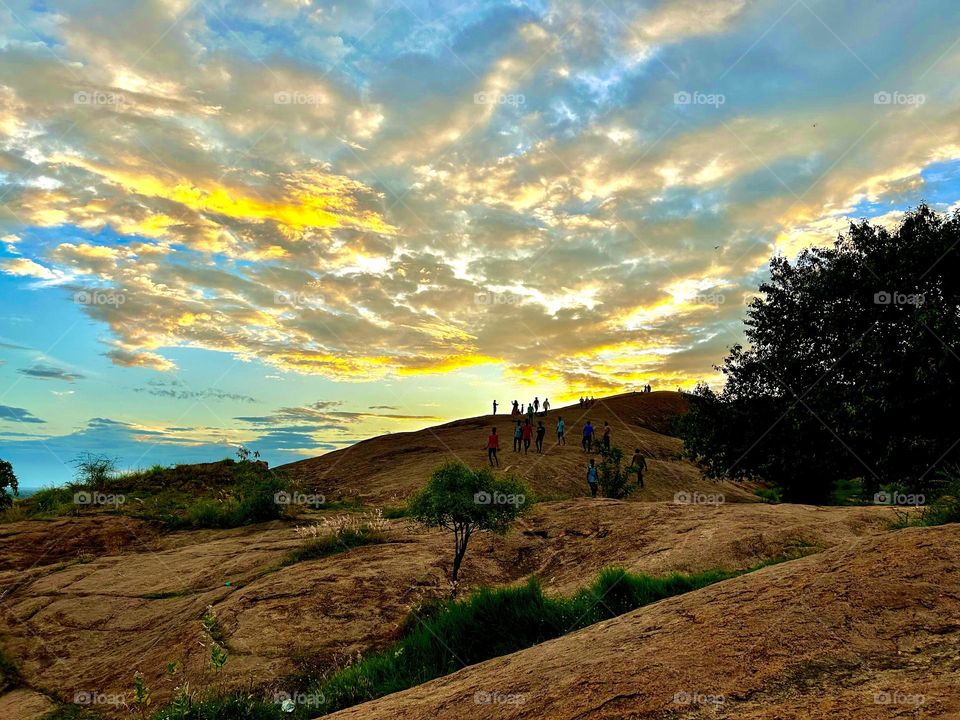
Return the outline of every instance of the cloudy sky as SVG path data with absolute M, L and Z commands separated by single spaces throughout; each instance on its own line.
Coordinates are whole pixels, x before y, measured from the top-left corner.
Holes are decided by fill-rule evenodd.
M 407 430 L 487 410 L 490 400 L 549 396 L 555 402 L 649 383 L 670 388 L 716 378 L 711 367 L 740 336 L 743 310 L 771 255 L 829 242 L 854 218 L 895 224 L 901 212 L 923 200 L 943 211 L 955 205 L 960 174 L 960 4 L 952 0 L 691 0 L 522 2 L 153 0 L 0 0 L 0 457 L 11 460 L 27 487 L 63 481 L 78 451 L 108 452 L 128 467 L 218 459 L 243 442 L 277 463 L 323 452 L 374 434 Z

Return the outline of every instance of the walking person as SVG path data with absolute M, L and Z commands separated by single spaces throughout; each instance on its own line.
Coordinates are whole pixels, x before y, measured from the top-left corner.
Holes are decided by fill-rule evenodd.
M 644 488 L 644 482 L 643 475 L 647 468 L 647 465 L 643 456 L 639 448 L 637 448 L 634 455 L 631 460 L 631 465 L 630 470 L 636 471 L 639 487 Z
M 582 440 L 582 446 L 585 452 L 592 452 L 592 445 L 594 429 L 589 419 L 584 426 Z
M 491 467 L 495 466 L 499 468 L 498 449 L 499 451 L 499 438 L 496 427 L 492 427 L 490 436 L 489 436 L 487 441 L 488 459 Z
M 533 429 L 529 419 L 528 418 L 522 428 L 523 451 L 525 456 L 526 455 L 530 446 L 533 433 Z
M 550 405 L 549 401 L 546 397 L 543 403 L 543 413 L 545 417 L 549 411 Z
M 521 450 L 522 426 L 520 421 L 518 420 L 515 427 L 514 431 L 513 446 L 513 451 L 518 452 Z
M 595 460 L 591 457 L 587 470 L 587 481 L 591 492 L 591 496 L 595 498 L 597 496 L 598 480 L 598 470 L 595 464 Z
M 534 412 L 533 403 L 529 403 L 527 409 L 527 422 L 532 422 L 534 416 Z
M 535 399 L 533 403 L 534 411 L 538 413 L 540 406 L 540 402 L 537 396 Z
M 538 426 L 536 432 L 536 448 L 537 452 L 542 454 L 543 450 L 543 442 L 546 430 L 546 429 L 542 421 L 538 421 Z
M 557 445 L 565 445 L 565 424 L 563 418 L 559 416 L 556 428 L 557 438 Z
M 604 421 L 604 428 L 602 438 L 602 442 L 603 448 L 605 452 L 609 452 L 611 445 L 611 429 L 608 422 Z

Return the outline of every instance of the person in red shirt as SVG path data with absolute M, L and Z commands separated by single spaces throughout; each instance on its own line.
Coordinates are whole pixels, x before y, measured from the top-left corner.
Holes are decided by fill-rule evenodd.
M 533 428 L 529 419 L 527 419 L 522 429 L 522 434 L 524 453 L 526 455 L 531 443 L 533 432 Z
M 488 459 L 491 466 L 499 467 L 499 460 L 497 454 L 499 447 L 499 437 L 497 433 L 496 427 L 491 427 L 491 434 L 488 438 L 487 444 L 488 454 Z

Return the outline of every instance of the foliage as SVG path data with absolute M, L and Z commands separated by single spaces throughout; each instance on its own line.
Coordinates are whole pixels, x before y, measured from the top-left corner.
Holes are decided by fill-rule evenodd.
M 630 484 L 628 466 L 623 465 L 624 452 L 621 448 L 614 446 L 607 450 L 600 447 L 600 463 L 598 467 L 598 483 L 604 496 L 609 498 L 622 499 L 628 496 L 636 487 L 636 483 Z
M 13 506 L 13 497 L 18 495 L 19 489 L 18 480 L 13 470 L 11 463 L 4 460 L 0 460 L 0 510 L 4 510 Z M 8 487 L 10 492 L 8 494 Z
M 116 470 L 117 460 L 106 455 L 85 452 L 78 455 L 72 462 L 75 469 L 75 479 L 76 483 L 90 489 L 104 490 L 117 473 Z
M 960 409 L 960 245 L 960 212 L 944 217 L 921 205 L 892 232 L 865 222 L 855 225 L 831 247 L 805 250 L 794 263 L 780 256 L 770 261 L 770 277 L 748 308 L 746 327 L 749 348 L 734 346 L 719 368 L 727 378 L 721 394 L 700 385 L 691 398 L 690 412 L 678 422 L 688 456 L 699 462 L 710 477 L 735 479 L 754 478 L 781 485 L 786 501 L 829 502 L 835 481 L 862 477 L 867 498 L 885 483 L 898 483 L 913 493 L 929 487 L 928 469 L 939 461 L 956 461 L 960 456 L 953 426 L 941 418 L 955 417 Z
M 451 579 L 454 593 L 460 568 L 470 538 L 476 532 L 505 533 L 516 518 L 526 511 L 530 491 L 523 483 L 512 477 L 497 477 L 488 469 L 474 470 L 460 462 L 449 462 L 435 471 L 426 487 L 411 499 L 409 506 L 409 516 L 428 526 L 445 528 L 454 532 L 455 548 Z
M 357 517 L 344 515 L 333 518 L 325 518 L 318 524 L 295 528 L 297 535 L 305 540 L 304 544 L 290 551 L 280 564 L 284 566 L 307 560 L 322 558 L 360 546 L 387 542 L 386 533 L 388 525 L 382 513 L 379 509 Z
M 322 709 L 328 713 L 414 686 L 456 671 L 465 666 L 517 651 L 671 596 L 697 589 L 741 573 L 718 570 L 689 575 L 675 573 L 664 577 L 637 575 L 618 568 L 610 568 L 602 572 L 593 584 L 571 596 L 547 597 L 534 579 L 523 585 L 474 591 L 467 599 L 442 601 L 413 612 L 403 639 L 382 652 L 362 658 L 332 675 L 317 688 L 325 703 Z
M 960 523 L 960 465 L 952 464 L 937 473 L 934 483 L 933 498 L 917 511 L 901 511 L 898 523 L 899 527 L 914 526 L 933 526 L 951 523 Z

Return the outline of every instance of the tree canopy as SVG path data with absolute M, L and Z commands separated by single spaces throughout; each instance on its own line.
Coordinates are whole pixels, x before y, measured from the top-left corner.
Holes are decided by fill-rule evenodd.
M 688 452 L 713 477 L 762 479 L 782 486 L 787 500 L 825 502 L 835 481 L 861 478 L 868 493 L 887 483 L 918 490 L 930 486 L 936 468 L 960 457 L 960 426 L 956 421 L 960 395 L 960 215 L 942 216 L 923 205 L 907 215 L 893 232 L 864 221 L 854 225 L 830 247 L 806 249 L 794 263 L 780 256 L 770 262 L 770 280 L 760 285 L 758 296 L 749 304 L 745 324 L 748 347 L 734 346 L 719 368 L 725 376 L 725 386 L 718 394 L 701 385 L 695 393 L 690 413 L 678 423 Z

